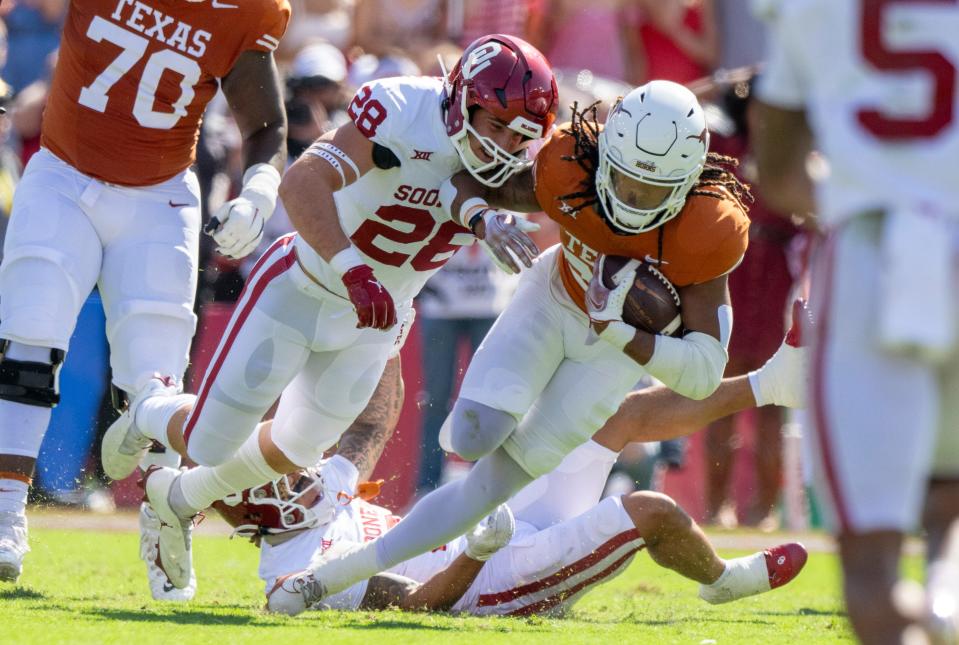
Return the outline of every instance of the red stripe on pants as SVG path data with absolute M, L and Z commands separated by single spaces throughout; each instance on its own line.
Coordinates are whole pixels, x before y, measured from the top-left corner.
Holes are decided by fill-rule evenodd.
M 286 236 L 277 240 L 257 262 L 240 296 L 242 304 L 227 327 L 225 339 L 216 352 L 201 385 L 196 402 L 187 420 L 184 430 L 184 441 L 189 447 L 189 441 L 213 383 L 241 328 L 251 312 L 260 296 L 271 281 L 292 267 L 297 262 L 295 249 L 289 249 L 285 256 L 269 266 L 261 273 L 256 272 L 274 255 L 292 244 L 293 236 Z
M 636 528 L 623 532 L 615 536 L 603 544 L 590 554 L 559 570 L 547 577 L 540 580 L 505 591 L 491 594 L 484 594 L 479 597 L 478 607 L 491 606 L 508 603 L 518 598 L 556 585 L 600 562 L 621 546 L 633 540 L 642 539 Z
M 813 357 L 814 421 L 819 442 L 820 454 L 824 469 L 827 483 L 840 524 L 840 528 L 844 531 L 850 529 L 849 517 L 830 445 L 830 435 L 835 433 L 830 428 L 827 412 L 827 393 L 825 382 L 826 345 L 829 338 L 829 325 L 835 281 L 835 261 L 838 231 L 834 231 L 827 239 L 823 248 L 824 258 L 824 274 L 821 281 L 824 291 L 822 301 L 822 312 L 816 312 L 818 333 Z
M 599 573 L 557 594 L 509 612 L 508 616 L 525 616 L 545 612 L 570 598 L 580 591 L 589 586 L 598 583 L 616 572 L 627 563 L 630 558 L 644 546 L 640 546 L 631 550 L 611 565 Z

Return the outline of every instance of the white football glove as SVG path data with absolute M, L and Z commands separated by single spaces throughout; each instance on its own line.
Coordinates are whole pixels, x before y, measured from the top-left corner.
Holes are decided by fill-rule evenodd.
M 347 459 L 339 455 L 335 455 L 321 463 L 319 471 L 323 481 L 324 490 L 327 496 L 337 504 L 345 505 L 351 502 L 357 491 L 359 473 L 355 465 Z
M 622 321 L 624 304 L 628 293 L 635 280 L 637 269 L 640 264 L 640 260 L 632 259 L 612 276 L 615 286 L 611 289 L 605 286 L 602 279 L 605 255 L 599 255 L 594 263 L 593 273 L 588 286 L 585 299 L 587 310 L 591 323 L 601 323 L 597 325 L 591 324 L 587 344 L 593 344 L 598 337 L 622 349 L 635 335 L 636 329 Z M 596 332 L 597 327 L 602 328 L 600 332 Z
M 810 360 L 806 339 L 810 331 L 809 327 L 814 324 L 812 314 L 805 300 L 798 298 L 793 302 L 791 326 L 780 346 L 771 358 L 760 368 L 749 373 L 748 377 L 757 407 L 772 404 L 790 408 L 806 408 L 809 384 Z
M 527 233 L 539 230 L 540 225 L 512 214 L 497 211 L 493 209 L 488 209 L 482 214 L 485 225 L 484 237 L 479 241 L 482 247 L 500 269 L 510 274 L 518 273 L 522 270 L 516 259 L 527 267 L 531 267 L 533 259 L 539 254 L 539 250 L 534 242 L 528 237 Z
M 244 175 L 242 191 L 238 197 L 225 203 L 216 211 L 205 229 L 213 238 L 217 245 L 217 250 L 220 254 L 235 259 L 240 259 L 248 255 L 257 248 L 262 238 L 265 222 L 272 214 L 275 208 L 280 178 L 278 171 L 272 165 L 261 163 L 250 167 Z
M 509 507 L 505 504 L 501 504 L 470 532 L 466 534 L 467 545 L 465 551 L 466 556 L 477 561 L 485 562 L 502 548 L 509 544 L 515 529 L 515 523 L 513 515 Z

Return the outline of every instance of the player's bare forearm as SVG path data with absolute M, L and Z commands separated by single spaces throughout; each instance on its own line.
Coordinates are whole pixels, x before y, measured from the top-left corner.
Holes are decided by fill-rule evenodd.
M 815 206 L 813 184 L 806 168 L 807 161 L 813 145 L 813 139 L 804 112 L 781 109 L 756 101 L 749 114 L 751 130 L 756 133 L 753 138 L 759 176 L 759 188 L 765 201 L 773 210 L 786 216 L 794 215 L 800 218 L 806 226 L 815 227 Z
M 448 567 L 434 576 L 407 595 L 397 607 L 409 611 L 448 611 L 457 603 L 474 581 L 485 563 L 471 558 L 461 553 Z
M 279 193 L 292 223 L 300 237 L 327 261 L 350 245 L 350 241 L 341 227 L 334 198 L 334 192 L 356 181 L 373 167 L 372 151 L 373 143 L 359 132 L 354 124 L 350 122 L 320 137 L 317 141 L 331 144 L 353 161 L 357 168 L 358 174 L 344 164 L 342 168 L 343 176 L 326 160 L 313 154 L 305 153 L 286 172 L 280 186 Z
M 404 387 L 402 378 L 400 358 L 396 357 L 388 361 L 382 377 L 368 405 L 340 439 L 337 454 L 347 459 L 357 467 L 360 481 L 369 480 L 376 465 L 397 424 L 404 399 Z
M 617 411 L 593 437 L 596 442 L 614 451 L 621 451 L 628 443 L 637 442 L 663 441 L 690 435 L 720 418 L 754 407 L 756 402 L 747 376 L 739 376 L 724 379 L 717 390 L 707 398 L 700 400 L 689 399 L 661 385 L 630 393 Z
M 477 180 L 467 171 L 461 171 L 452 177 L 451 181 L 457 189 L 457 193 L 449 211 L 457 217 L 464 202 L 473 197 L 479 197 L 494 207 L 517 212 L 534 212 L 542 210 L 537 201 L 534 188 L 532 168 L 511 176 L 500 188 L 492 188 L 484 185 Z M 464 226 L 469 223 L 461 222 Z
M 392 607 L 406 611 L 448 611 L 455 605 L 475 580 L 484 564 L 461 553 L 448 567 L 425 582 L 421 584 L 399 575 L 390 573 L 380 573 L 369 579 L 367 590 L 359 608 L 367 610 L 380 610 Z
M 240 55 L 232 70 L 222 81 L 222 88 L 243 138 L 243 149 L 245 168 L 260 163 L 267 163 L 273 166 L 282 174 L 285 169 L 287 153 L 286 145 L 287 123 L 279 77 L 272 54 L 263 52 L 248 51 Z
M 416 581 L 396 574 L 385 572 L 373 576 L 368 580 L 367 589 L 358 609 L 363 610 L 384 610 L 392 607 L 401 608 L 406 599 L 420 586 Z

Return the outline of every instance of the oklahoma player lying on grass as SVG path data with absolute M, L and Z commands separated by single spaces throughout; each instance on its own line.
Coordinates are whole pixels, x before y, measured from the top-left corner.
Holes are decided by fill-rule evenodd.
M 461 611 L 476 615 L 562 615 L 589 590 L 623 572 L 637 552 L 645 548 L 657 563 L 700 583 L 700 597 L 714 605 L 767 591 L 791 581 L 805 565 L 806 553 L 800 544 L 787 544 L 746 557 L 727 560 L 718 557 L 699 527 L 668 496 L 645 491 L 599 500 L 616 455 L 629 441 L 667 439 L 685 435 L 724 415 L 763 404 L 801 405 L 803 398 L 804 350 L 791 346 L 799 339 L 794 329 L 776 355 L 764 367 L 748 376 L 725 379 L 712 397 L 696 402 L 665 388 L 636 391 L 596 435 L 567 456 L 557 469 L 530 484 L 497 510 L 477 530 L 323 599 L 316 609 L 378 608 L 388 603 L 403 609 Z M 303 569 L 319 557 L 385 534 L 400 520 L 388 511 L 337 489 L 343 459 L 336 456 L 314 473 L 302 473 L 215 505 L 242 534 L 261 537 L 260 575 L 268 591 L 276 585 L 299 585 L 300 577 L 285 574 Z M 475 558 L 480 537 L 501 547 L 484 566 Z M 506 535 L 508 507 L 515 513 L 515 529 L 509 542 L 496 540 Z

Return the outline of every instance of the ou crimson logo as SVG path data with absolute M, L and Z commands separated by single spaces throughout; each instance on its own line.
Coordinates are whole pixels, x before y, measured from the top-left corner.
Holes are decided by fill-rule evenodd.
M 463 73 L 465 78 L 470 79 L 484 69 L 490 66 L 492 61 L 502 50 L 502 45 L 497 42 L 491 42 L 477 48 L 471 52 L 464 66 Z

